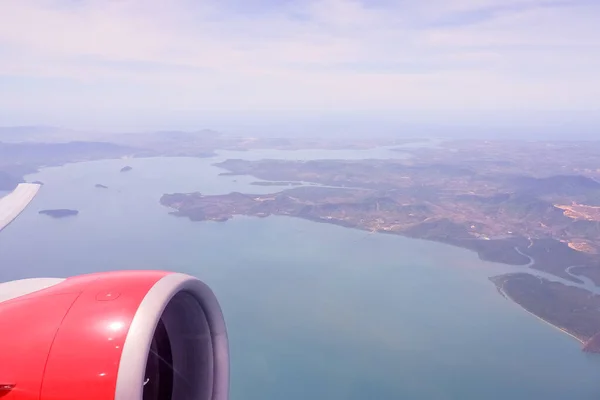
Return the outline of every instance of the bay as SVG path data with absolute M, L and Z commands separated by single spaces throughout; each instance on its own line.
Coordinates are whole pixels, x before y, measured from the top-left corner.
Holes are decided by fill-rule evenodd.
M 285 217 L 254 218 L 238 217 L 225 223 L 195 222 L 171 216 L 158 200 L 163 193 L 199 191 L 208 195 L 233 191 L 267 193 L 278 189 L 249 185 L 256 178 L 224 176 L 211 164 L 225 158 L 266 157 L 265 153 L 253 155 L 229 152 L 212 159 L 166 158 L 94 161 L 44 169 L 26 179 L 44 181 L 43 189 L 20 217 L 0 233 L 0 281 L 38 276 L 63 276 L 118 269 L 170 269 L 195 275 L 213 287 L 225 312 L 231 343 L 233 400 L 294 399 L 597 399 L 600 394 L 600 357 L 581 352 L 579 343 L 536 319 L 498 294 L 488 277 L 511 269 L 507 266 L 480 261 L 475 253 L 441 244 L 389 235 L 371 234 L 357 230 Z M 313 157 L 352 158 L 350 154 L 291 152 L 269 153 L 272 157 L 307 159 Z M 38 214 L 39 209 L 72 208 L 81 211 L 75 218 L 54 219 Z M 134 167 L 129 173 L 118 172 L 125 164 Z M 109 189 L 95 188 L 98 182 Z

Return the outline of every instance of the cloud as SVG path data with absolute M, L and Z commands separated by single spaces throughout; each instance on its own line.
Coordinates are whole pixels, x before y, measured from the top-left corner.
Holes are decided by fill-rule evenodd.
M 139 108 L 155 110 L 176 109 L 287 110 L 424 110 L 583 109 L 599 103 L 600 83 L 596 77 L 600 64 L 600 26 L 595 22 L 600 15 L 600 3 L 593 1 L 495 0 L 440 0 L 420 1 L 364 0 L 256 1 L 134 0 L 5 0 L 0 3 L 0 57 L 0 82 L 39 82 L 39 90 L 20 91 L 17 84 L 0 94 L 0 107 L 35 113 L 44 103 L 58 112 L 72 107 Z M 50 83 L 61 81 L 60 92 Z

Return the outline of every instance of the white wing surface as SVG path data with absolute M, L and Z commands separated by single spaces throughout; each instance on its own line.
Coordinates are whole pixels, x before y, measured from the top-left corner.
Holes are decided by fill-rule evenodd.
M 26 207 L 33 199 L 40 189 L 40 185 L 28 183 L 20 183 L 14 191 L 0 199 L 0 231 L 13 221 Z

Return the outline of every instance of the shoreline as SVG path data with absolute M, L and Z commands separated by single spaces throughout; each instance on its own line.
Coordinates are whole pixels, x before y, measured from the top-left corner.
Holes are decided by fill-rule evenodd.
M 163 194 L 159 202 L 163 206 L 175 210 L 179 212 L 178 216 L 185 217 L 195 222 L 210 221 L 220 221 L 224 222 L 237 216 L 260 218 L 271 216 L 297 218 L 313 222 L 334 225 L 345 228 L 354 229 L 372 234 L 376 233 L 379 234 L 394 235 L 412 239 L 424 240 L 443 244 L 470 251 L 476 253 L 478 257 L 481 261 L 489 262 L 511 266 L 527 266 L 533 259 L 533 257 L 523 254 L 514 247 L 515 253 L 522 257 L 528 258 L 528 262 L 512 262 L 496 258 L 482 250 L 465 245 L 465 243 L 459 243 L 443 237 L 428 237 L 416 234 L 406 231 L 378 230 L 373 230 L 363 226 L 346 223 L 341 220 L 327 219 L 324 217 L 316 217 L 293 215 L 282 213 L 270 213 L 267 215 L 262 215 L 239 213 L 233 213 L 229 214 L 227 219 L 216 219 L 210 218 L 194 219 L 184 211 L 177 207 L 165 202 L 162 198 L 171 194 Z M 476 242 L 475 238 L 468 240 L 472 243 Z M 179 194 L 194 194 L 192 193 L 176 193 Z M 355 188 L 361 190 L 365 190 L 362 188 Z M 563 278 L 557 275 L 558 278 Z
M 480 260 L 490 262 L 516 267 L 531 267 L 535 262 L 534 257 L 523 253 L 517 246 L 511 247 L 515 252 L 529 261 L 525 263 L 513 263 L 487 256 L 486 252 L 445 238 L 437 237 L 425 237 L 408 232 L 402 231 L 390 231 L 380 230 L 372 231 L 363 226 L 350 224 L 346 224 L 339 220 L 329 220 L 319 217 L 317 218 L 304 216 L 280 214 L 273 213 L 269 215 L 281 217 L 296 218 L 312 222 L 329 224 L 345 228 L 355 229 L 359 231 L 367 232 L 371 234 L 375 233 L 393 235 L 413 239 L 439 243 L 476 253 Z M 584 346 L 588 339 L 583 338 L 563 327 L 554 324 L 529 310 L 513 298 L 499 285 L 491 277 L 489 278 L 496 287 L 499 294 L 519 307 L 532 316 L 576 340 Z M 243 216 L 253 218 L 261 218 L 257 215 L 240 213 L 241 214 L 232 214 L 231 218 L 238 216 Z M 560 279 L 565 279 L 565 278 L 543 270 L 540 271 L 555 276 Z M 188 218 L 194 221 L 190 216 L 184 213 L 175 215 Z M 162 205 L 172 209 L 173 207 L 161 201 Z M 199 221 L 215 220 L 206 218 Z M 533 272 L 529 275 L 536 276 Z M 226 222 L 222 220 L 218 222 Z
M 558 330 L 574 339 L 583 345 L 585 345 L 586 341 L 577 336 L 573 333 L 564 328 L 554 324 L 551 322 L 539 316 L 528 310 L 522 305 L 516 301 L 504 290 L 502 286 L 500 286 L 494 282 L 493 282 L 497 288 L 500 294 L 506 299 L 510 301 L 529 314 L 533 316 L 544 323 L 552 327 L 557 330 Z

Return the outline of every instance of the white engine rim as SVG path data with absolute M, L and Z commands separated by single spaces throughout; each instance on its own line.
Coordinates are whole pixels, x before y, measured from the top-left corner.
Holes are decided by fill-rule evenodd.
M 191 293 L 199 302 L 208 319 L 214 351 L 214 373 L 213 394 L 211 400 L 227 400 L 229 395 L 229 356 L 228 341 L 224 319 L 220 306 L 213 292 L 207 285 L 195 278 L 186 274 L 174 273 L 161 278 L 148 292 L 142 301 L 133 319 L 124 344 L 119 367 L 114 400 L 143 400 L 143 383 L 147 359 L 155 329 L 166 306 L 177 293 L 184 291 Z

